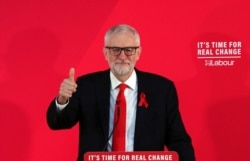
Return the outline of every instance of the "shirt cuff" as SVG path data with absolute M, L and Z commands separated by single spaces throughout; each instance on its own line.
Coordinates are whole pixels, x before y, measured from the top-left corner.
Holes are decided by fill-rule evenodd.
M 63 110 L 68 104 L 69 103 L 69 99 L 65 104 L 62 105 L 58 103 L 57 98 L 55 100 L 56 106 L 59 111 Z

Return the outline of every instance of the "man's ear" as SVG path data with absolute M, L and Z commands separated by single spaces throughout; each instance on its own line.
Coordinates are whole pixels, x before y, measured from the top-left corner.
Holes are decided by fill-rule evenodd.
M 103 47 L 103 53 L 106 60 L 108 60 L 108 52 L 107 48 Z
M 137 60 L 139 60 L 142 50 L 142 47 L 139 47 L 137 50 Z

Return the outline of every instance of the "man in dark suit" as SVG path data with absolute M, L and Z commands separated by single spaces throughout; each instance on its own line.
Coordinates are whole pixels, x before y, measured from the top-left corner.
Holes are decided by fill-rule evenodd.
M 51 129 L 61 129 L 70 128 L 79 122 L 79 146 L 78 161 L 82 161 L 84 153 L 90 151 L 112 151 L 112 143 L 113 132 L 115 128 L 114 122 L 114 118 L 116 99 L 119 91 L 118 84 L 125 83 L 127 87 L 124 93 L 126 100 L 126 131 L 124 135 L 125 142 L 125 151 L 163 151 L 165 145 L 169 150 L 176 151 L 179 155 L 180 161 L 195 161 L 194 151 L 191 140 L 184 127 L 178 107 L 178 99 L 176 90 L 174 84 L 171 80 L 155 74 L 140 71 L 134 67 L 141 54 L 140 37 L 138 33 L 133 27 L 126 25 L 118 25 L 113 27 L 105 34 L 103 51 L 105 58 L 109 64 L 110 68 L 109 70 L 102 71 L 85 75 L 78 78 L 75 83 L 74 76 L 75 72 L 73 67 L 69 72 L 69 78 L 64 79 L 60 87 L 59 94 L 51 103 L 47 113 L 47 120 L 48 124 Z

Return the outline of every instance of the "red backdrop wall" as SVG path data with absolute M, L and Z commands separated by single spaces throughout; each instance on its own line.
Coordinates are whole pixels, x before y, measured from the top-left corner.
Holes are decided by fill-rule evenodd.
M 64 161 L 75 160 L 77 154 L 78 138 L 77 126 L 70 130 L 53 131 L 49 129 L 46 123 L 46 111 L 50 102 L 57 94 L 61 80 L 68 75 L 69 67 L 75 66 L 77 76 L 87 73 L 108 68 L 102 53 L 104 32 L 110 27 L 119 23 L 127 23 L 137 28 L 141 35 L 143 52 L 139 61 L 137 68 L 163 75 L 175 81 L 180 100 L 180 109 L 187 129 L 193 140 L 197 161 L 217 161 L 250 160 L 249 149 L 250 139 L 249 135 L 250 125 L 249 109 L 250 105 L 250 39 L 249 34 L 250 7 L 247 0 L 171 1 L 159 0 L 154 1 L 108 0 L 89 1 L 83 0 L 0 0 L 0 131 L 0 161 L 52 161 L 57 160 Z M 198 54 L 199 49 L 215 52 L 217 48 L 223 50 L 221 55 L 212 55 L 208 53 Z M 223 49 L 236 48 L 241 51 L 228 56 Z M 239 42 L 239 46 L 229 47 L 229 42 Z M 225 46 L 213 46 L 213 43 L 225 42 Z

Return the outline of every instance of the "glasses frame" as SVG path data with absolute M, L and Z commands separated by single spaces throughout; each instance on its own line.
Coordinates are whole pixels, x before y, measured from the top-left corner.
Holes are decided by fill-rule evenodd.
M 123 53 L 127 56 L 130 56 L 135 54 L 137 49 L 141 47 L 137 46 L 129 47 L 113 47 L 107 46 L 104 48 L 109 49 L 110 54 L 115 56 L 119 56 L 122 52 L 123 51 L 125 52 Z M 127 49 L 128 49 L 131 48 L 133 49 L 133 53 L 132 54 L 128 54 L 126 50 Z M 113 49 L 118 49 L 121 51 L 117 54 L 114 54 L 112 50 Z

